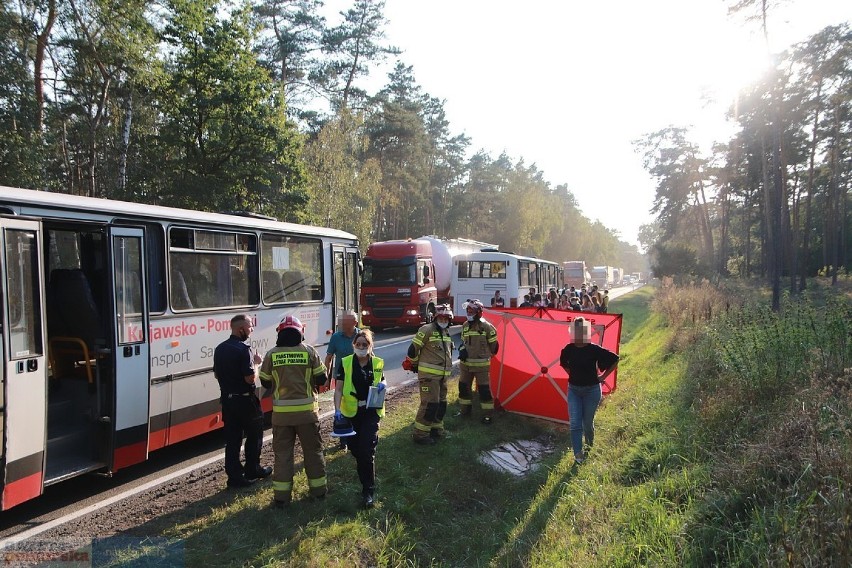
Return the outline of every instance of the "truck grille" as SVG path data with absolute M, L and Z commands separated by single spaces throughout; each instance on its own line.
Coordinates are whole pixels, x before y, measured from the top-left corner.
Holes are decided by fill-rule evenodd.
M 372 310 L 374 316 L 378 318 L 387 319 L 395 319 L 401 317 L 403 312 L 403 307 L 377 307 Z

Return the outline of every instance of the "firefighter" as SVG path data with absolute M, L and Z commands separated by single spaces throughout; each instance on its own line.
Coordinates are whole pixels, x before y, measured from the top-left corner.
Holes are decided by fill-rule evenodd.
M 452 342 L 449 332 L 449 327 L 453 317 L 452 311 L 447 304 L 437 306 L 433 322 L 422 326 L 416 333 L 408 350 L 407 357 L 403 364 L 404 368 L 417 372 L 420 391 L 420 405 L 415 419 L 413 439 L 416 444 L 433 445 L 437 439 L 445 436 L 443 421 L 447 406 L 447 381 L 451 373 L 452 365 Z
M 293 316 L 285 316 L 276 329 L 278 334 L 276 346 L 267 353 L 262 363 L 259 375 L 262 385 L 272 390 L 273 405 L 272 424 L 273 433 L 274 467 L 273 477 L 274 505 L 285 508 L 291 501 L 294 472 L 294 449 L 297 436 L 303 451 L 305 472 L 307 477 L 310 495 L 315 498 L 323 498 L 327 492 L 327 485 L 321 435 L 319 425 L 318 403 L 315 394 L 326 381 L 326 369 L 316 350 L 304 342 L 303 326 L 300 320 Z
M 494 404 L 489 381 L 490 358 L 498 352 L 499 346 L 495 327 L 482 317 L 484 304 L 477 299 L 468 301 L 465 305 L 467 320 L 463 325 L 461 343 L 459 350 L 460 371 L 458 400 L 460 405 L 459 416 L 470 416 L 472 412 L 472 385 L 475 378 L 481 407 L 483 415 L 480 421 L 484 424 L 492 424 Z

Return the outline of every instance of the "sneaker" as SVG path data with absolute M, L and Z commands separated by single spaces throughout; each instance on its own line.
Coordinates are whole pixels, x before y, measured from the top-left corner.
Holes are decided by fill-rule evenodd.
M 374 507 L 375 503 L 374 491 L 367 491 L 363 493 L 363 504 L 364 508 L 369 509 Z
M 248 479 L 245 477 L 236 477 L 234 478 L 229 478 L 226 483 L 227 487 L 232 488 L 243 488 L 251 486 L 255 481 Z
M 585 456 L 581 454 L 579 455 L 575 455 L 575 463 L 578 465 L 582 465 L 585 461 Z

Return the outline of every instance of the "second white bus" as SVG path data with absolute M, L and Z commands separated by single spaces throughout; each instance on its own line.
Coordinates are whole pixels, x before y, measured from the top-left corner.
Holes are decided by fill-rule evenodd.
M 495 252 L 472 253 L 454 258 L 451 288 L 453 299 L 453 310 L 456 321 L 464 321 L 465 315 L 462 305 L 470 299 L 479 299 L 488 307 L 495 291 L 499 291 L 505 302 L 505 307 L 518 307 L 524 300 L 524 296 L 533 288 L 544 297 L 550 288 L 561 288 L 561 268 L 556 262 L 504 252 Z

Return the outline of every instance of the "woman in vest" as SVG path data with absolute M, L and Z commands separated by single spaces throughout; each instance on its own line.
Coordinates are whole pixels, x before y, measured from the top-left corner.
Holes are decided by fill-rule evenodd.
M 335 398 L 335 420 L 339 420 L 344 416 L 351 421 L 355 434 L 346 443 L 356 460 L 358 476 L 362 486 L 363 505 L 367 508 L 374 507 L 375 491 L 375 455 L 378 442 L 379 423 L 384 414 L 384 392 L 385 386 L 383 373 L 384 361 L 380 358 L 373 355 L 373 339 L 372 332 L 368 330 L 359 330 L 353 338 L 354 354 L 344 357 L 336 379 Z M 371 387 L 375 387 L 371 396 Z

